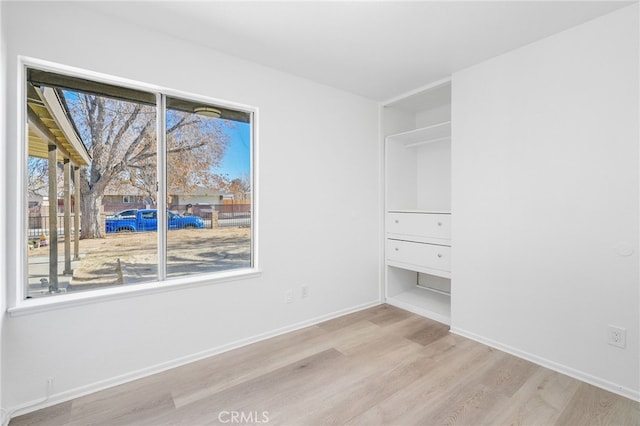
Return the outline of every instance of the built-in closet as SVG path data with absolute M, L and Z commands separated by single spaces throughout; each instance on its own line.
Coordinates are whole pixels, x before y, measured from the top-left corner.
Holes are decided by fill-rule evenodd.
M 385 295 L 388 303 L 450 325 L 451 287 L 451 229 L 454 219 L 451 213 L 451 80 L 437 82 L 411 94 L 392 100 L 382 105 L 382 127 L 385 149 Z

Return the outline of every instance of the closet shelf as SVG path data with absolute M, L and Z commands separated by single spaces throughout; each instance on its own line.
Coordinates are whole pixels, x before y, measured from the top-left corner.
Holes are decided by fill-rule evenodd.
M 437 210 L 432 210 L 410 209 L 390 209 L 386 212 L 391 213 L 405 213 L 426 214 L 451 214 L 451 211 Z
M 391 135 L 386 137 L 387 142 L 400 143 L 405 147 L 408 148 L 419 146 L 425 144 L 446 140 L 450 140 L 451 136 L 451 121 L 447 121 L 429 126 L 409 131 Z

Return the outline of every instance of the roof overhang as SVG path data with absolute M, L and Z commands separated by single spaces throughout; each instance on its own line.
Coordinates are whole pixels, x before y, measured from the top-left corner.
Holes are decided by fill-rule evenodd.
M 43 158 L 48 158 L 48 147 L 53 144 L 58 148 L 58 160 L 69 159 L 74 166 L 86 166 L 90 164 L 91 158 L 86 147 L 78 135 L 55 89 L 48 87 L 37 88 L 29 84 L 27 98 L 28 136 L 29 140 L 28 147 L 28 156 Z

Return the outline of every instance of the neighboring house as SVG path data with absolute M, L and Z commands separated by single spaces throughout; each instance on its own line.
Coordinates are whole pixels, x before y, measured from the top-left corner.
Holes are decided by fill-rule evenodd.
M 223 204 L 250 204 L 251 202 L 251 192 L 248 192 L 244 193 L 239 195 L 241 196 L 233 196 L 225 197 L 222 203 Z
M 48 213 L 48 197 L 37 194 L 29 194 L 28 199 L 28 220 L 27 225 L 29 232 L 29 236 L 34 236 L 31 234 L 40 234 L 42 229 L 48 229 L 47 218 L 42 216 Z
M 170 205 L 175 206 L 185 206 L 189 204 L 194 205 L 214 205 L 223 204 L 223 200 L 231 198 L 231 194 L 219 191 L 214 189 L 201 187 L 198 187 L 192 190 L 183 192 L 177 192 L 170 194 Z
M 234 196 L 231 194 L 208 188 L 199 187 L 194 190 L 169 194 L 169 209 L 177 212 L 198 214 L 199 211 L 204 210 L 211 211 L 216 209 L 210 207 L 230 203 Z M 140 189 L 128 184 L 120 185 L 116 188 L 107 188 L 103 197 L 103 211 L 107 214 L 111 214 L 123 210 L 132 209 L 147 208 L 152 207 L 155 203 Z
M 28 204 L 29 212 L 30 214 L 35 213 L 40 213 L 40 209 L 43 204 L 44 200 L 48 199 L 48 197 L 42 195 L 36 194 L 29 194 L 28 197 Z
M 174 193 L 169 195 L 169 209 L 178 213 L 184 214 L 185 213 L 197 215 L 202 215 L 218 209 L 215 206 L 223 205 L 224 200 L 231 198 L 232 195 L 215 189 L 198 187 L 190 191 L 180 192 Z
M 126 209 L 133 209 L 150 207 L 154 204 L 153 200 L 141 190 L 138 188 L 128 184 L 120 184 L 116 188 L 108 187 L 105 192 L 102 203 L 103 207 L 103 211 L 107 214 L 111 214 Z

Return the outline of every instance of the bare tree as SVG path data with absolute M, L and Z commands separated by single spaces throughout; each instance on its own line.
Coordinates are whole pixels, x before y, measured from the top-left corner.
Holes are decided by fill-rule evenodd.
M 28 196 L 43 196 L 47 194 L 48 186 L 48 162 L 44 159 L 29 156 L 27 166 L 27 177 L 28 175 L 27 186 Z
M 156 119 L 156 110 L 155 106 L 75 92 L 62 92 L 72 117 L 92 158 L 91 165 L 80 170 L 80 204 L 82 213 L 81 238 L 97 238 L 102 236 L 100 221 L 100 209 L 105 191 L 108 187 L 117 188 L 126 184 L 134 186 L 144 191 L 148 197 L 155 200 L 157 184 L 156 170 L 157 158 L 157 143 L 155 135 Z M 214 172 L 224 154 L 227 144 L 225 133 L 221 130 L 222 120 L 207 119 L 191 113 L 169 110 L 167 114 L 167 163 L 169 187 L 175 186 L 188 191 L 191 186 L 216 182 L 217 178 Z
M 228 183 L 227 187 L 227 191 L 233 194 L 235 200 L 245 200 L 250 198 L 251 190 L 251 180 L 249 174 L 244 174 L 241 178 L 237 178 L 232 180 Z
M 48 160 L 46 159 L 29 156 L 27 162 L 27 193 L 29 197 L 48 197 L 49 165 Z M 57 172 L 57 197 L 63 197 L 63 162 L 56 162 Z

